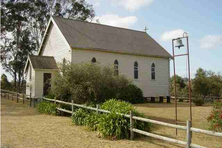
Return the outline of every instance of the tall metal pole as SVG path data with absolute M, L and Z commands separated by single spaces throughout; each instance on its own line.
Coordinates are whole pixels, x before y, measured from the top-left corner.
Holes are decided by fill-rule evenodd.
M 174 70 L 174 92 L 175 96 L 174 94 L 175 98 L 174 102 L 175 100 L 175 123 L 177 126 L 177 97 L 176 93 L 177 95 L 176 86 L 176 72 L 175 61 L 174 46 L 174 38 L 172 41 L 173 58 L 173 62 Z M 176 129 L 176 136 L 177 134 L 177 127 Z
M 188 36 L 186 37 L 187 41 L 187 47 L 188 61 L 188 66 L 189 80 L 189 99 L 190 113 L 190 120 L 192 123 L 192 104 L 191 100 L 192 102 L 191 97 L 191 82 L 190 69 L 190 64 L 189 51 L 189 43 Z

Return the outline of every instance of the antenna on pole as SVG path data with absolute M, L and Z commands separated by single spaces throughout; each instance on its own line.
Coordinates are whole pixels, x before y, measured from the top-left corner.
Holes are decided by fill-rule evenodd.
M 148 28 L 147 29 L 146 25 L 144 31 L 147 32 Z

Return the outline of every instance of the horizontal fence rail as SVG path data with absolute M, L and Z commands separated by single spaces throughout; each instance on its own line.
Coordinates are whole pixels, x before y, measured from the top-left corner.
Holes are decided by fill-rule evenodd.
M 186 148 L 191 148 L 189 147 L 196 148 L 206 148 L 203 146 L 198 145 L 191 143 L 191 141 L 192 136 L 191 132 L 201 133 L 213 136 L 217 136 L 222 137 L 222 133 L 205 130 L 200 129 L 196 128 L 190 127 L 191 123 L 190 121 L 187 121 L 187 126 L 183 126 L 172 124 L 154 120 L 149 119 L 135 116 L 134 117 L 132 112 L 131 111 L 130 115 L 117 113 L 127 118 L 130 118 L 130 127 L 131 139 L 133 139 L 133 137 L 134 133 L 138 133 L 147 136 L 162 140 L 186 146 Z M 187 137 L 186 142 L 184 141 L 179 140 L 162 136 L 144 131 L 137 129 L 133 128 L 133 120 L 136 120 L 156 124 L 167 127 L 179 129 L 187 131 Z M 72 102 L 66 102 L 54 99 L 45 98 L 43 97 L 44 100 L 60 103 L 73 106 L 87 109 L 103 113 L 110 113 L 110 111 L 105 110 L 97 108 L 90 107 L 85 105 L 76 104 Z M 66 112 L 72 114 L 73 114 L 73 108 L 72 111 L 63 109 L 61 108 L 56 108 L 60 111 Z
M 128 114 L 124 114 L 116 113 L 130 119 L 130 136 L 132 140 L 134 137 L 134 133 L 142 134 L 143 135 L 162 140 L 186 146 L 186 148 L 191 148 L 189 147 L 196 148 L 205 148 L 205 147 L 198 145 L 192 143 L 192 132 L 206 134 L 208 135 L 222 137 L 222 133 L 205 130 L 192 127 L 191 126 L 191 122 L 189 121 L 187 121 L 187 126 L 184 126 L 172 124 L 154 120 L 149 119 L 135 116 L 133 116 L 133 112 L 131 111 L 129 115 Z M 179 140 L 167 137 L 162 136 L 144 131 L 134 128 L 134 120 L 151 123 L 155 124 L 172 128 L 180 129 L 181 130 L 185 130 L 187 134 L 186 142 L 184 141 Z M 74 113 L 74 108 L 73 110 L 74 105 L 76 107 L 83 108 L 91 110 L 98 112 L 105 113 L 110 113 L 110 111 L 99 109 L 99 108 L 98 104 L 96 108 L 84 105 L 77 104 L 72 102 L 66 102 L 55 99 L 51 99 L 43 97 L 41 98 L 42 102 L 44 100 L 56 103 L 66 104 L 67 105 L 71 105 L 72 107 L 72 111 L 57 107 L 56 109 L 60 111 L 72 114 Z M 16 92 L 9 91 L 5 90 L 1 90 L 1 96 L 6 94 L 6 100 L 8 96 L 8 100 L 9 98 L 9 93 L 12 97 L 10 98 L 16 97 L 17 99 L 19 98 L 24 100 L 28 95 L 16 93 Z M 32 98 L 30 96 L 29 100 L 31 105 Z M 21 96 L 23 97 L 18 97 Z M 14 93 L 14 97 L 13 95 Z
M 38 102 L 38 99 L 36 98 L 32 98 L 31 96 L 31 92 L 30 95 L 25 94 L 11 91 L 1 89 L 1 97 L 5 97 L 7 99 L 11 99 L 13 102 L 15 98 L 18 104 L 19 100 L 22 100 L 23 104 L 25 104 L 25 102 L 29 102 L 29 106 L 33 106 L 34 107 L 36 106 L 36 102 Z M 30 99 L 27 99 L 28 98 Z

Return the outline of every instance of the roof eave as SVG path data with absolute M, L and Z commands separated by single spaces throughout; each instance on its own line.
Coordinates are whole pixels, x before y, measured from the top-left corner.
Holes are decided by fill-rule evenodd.
M 82 50 L 90 50 L 102 52 L 112 53 L 119 54 L 130 55 L 139 56 L 152 57 L 159 58 L 163 58 L 170 59 L 171 58 L 172 60 L 172 57 L 169 53 L 169 56 L 154 55 L 139 54 L 126 52 L 121 52 L 104 49 L 98 48 L 93 48 L 87 47 L 89 48 L 76 47 L 72 46 L 71 48 L 73 49 Z

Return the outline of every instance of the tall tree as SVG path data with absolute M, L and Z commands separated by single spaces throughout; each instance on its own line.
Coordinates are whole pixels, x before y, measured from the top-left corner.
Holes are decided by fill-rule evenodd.
M 1 89 L 3 89 L 10 90 L 11 88 L 11 84 L 8 80 L 6 75 L 4 74 L 2 74 L 1 77 Z
M 51 15 L 75 19 L 85 21 L 90 20 L 95 16 L 92 6 L 86 3 L 85 0 L 2 0 L 1 11 L 1 22 L 2 20 L 1 29 L 1 55 L 2 65 L 5 70 L 11 74 L 14 79 L 14 87 L 18 87 L 19 91 L 21 83 L 24 78 L 23 75 L 23 71 L 28 55 L 36 52 L 39 48 L 49 19 Z
M 197 95 L 202 95 L 204 99 L 206 96 L 211 95 L 216 96 L 220 96 L 222 91 L 222 79 L 220 75 L 216 75 L 214 72 L 205 70 L 201 68 L 199 68 L 196 73 L 195 77 L 193 81 L 193 85 L 194 91 Z

